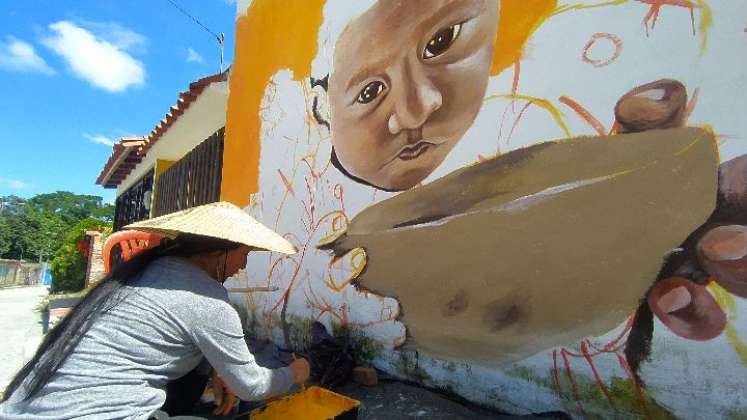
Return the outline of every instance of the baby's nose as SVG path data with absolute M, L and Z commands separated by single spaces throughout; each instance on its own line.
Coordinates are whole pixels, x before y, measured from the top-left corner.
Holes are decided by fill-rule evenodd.
M 415 129 L 421 127 L 433 113 L 442 106 L 443 99 L 440 91 L 419 65 L 409 66 L 404 72 L 406 77 L 401 80 L 399 88 L 394 93 L 396 97 L 392 114 L 389 119 L 388 124 L 389 131 L 394 135 L 405 129 Z

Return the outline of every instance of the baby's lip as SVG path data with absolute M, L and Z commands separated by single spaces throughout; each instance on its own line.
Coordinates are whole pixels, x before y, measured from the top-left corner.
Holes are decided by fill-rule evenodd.
M 408 145 L 403 147 L 399 152 L 397 156 L 399 159 L 406 160 L 412 160 L 417 158 L 423 154 L 427 151 L 432 147 L 438 146 L 438 144 L 428 141 L 422 140 L 412 145 Z
M 426 152 L 435 148 L 447 142 L 449 138 L 441 137 L 434 138 L 430 138 L 426 140 L 420 140 L 413 144 L 405 144 L 382 165 L 381 168 L 385 167 L 400 159 L 405 161 L 414 159 L 420 157 Z M 421 148 L 423 150 L 417 150 Z

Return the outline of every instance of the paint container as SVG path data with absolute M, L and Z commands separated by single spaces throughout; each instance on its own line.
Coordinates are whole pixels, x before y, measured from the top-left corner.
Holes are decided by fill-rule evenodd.
M 325 420 L 329 419 L 340 420 L 354 420 L 358 418 L 359 401 L 316 386 L 312 386 L 296 394 L 268 404 L 263 407 L 253 410 L 250 415 L 250 420 L 293 420 L 297 419 L 312 420 Z

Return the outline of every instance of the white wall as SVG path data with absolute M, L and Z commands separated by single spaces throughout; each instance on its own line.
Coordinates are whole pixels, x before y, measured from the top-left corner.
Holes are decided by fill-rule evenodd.
M 150 170 L 154 168 L 157 159 L 177 161 L 219 129 L 225 125 L 227 98 L 227 82 L 217 82 L 206 87 L 196 100 L 190 104 L 189 108 L 180 116 L 151 148 L 144 159 L 134 168 L 130 174 L 117 188 L 117 197 L 124 192 Z

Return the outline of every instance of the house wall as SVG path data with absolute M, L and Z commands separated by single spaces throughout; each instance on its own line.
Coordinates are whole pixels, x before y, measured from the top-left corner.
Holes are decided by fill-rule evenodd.
M 227 82 L 217 82 L 209 85 L 152 147 L 148 152 L 146 156 L 117 187 L 117 197 L 125 191 L 150 170 L 154 168 L 157 160 L 177 161 L 196 146 L 225 125 L 227 92 Z
M 252 252 L 245 270 L 227 283 L 228 287 L 274 286 L 279 291 L 231 295 L 246 312 L 247 328 L 286 347 L 304 346 L 311 320 L 352 332 L 359 356 L 387 372 L 516 414 L 562 409 L 576 417 L 737 418 L 747 417 L 747 402 L 740 391 L 747 385 L 747 309 L 744 270 L 747 251 L 744 142 L 747 74 L 746 9 L 736 2 L 610 2 L 538 0 L 400 2 L 385 0 L 274 1 L 238 1 L 236 56 L 231 72 L 223 185 L 224 196 L 295 243 L 300 253 L 290 256 Z
M 43 281 L 42 275 L 43 265 L 41 264 L 15 260 L 6 260 L 2 259 L 0 262 L 0 287 L 41 284 Z
M 89 244 L 88 249 L 85 285 L 87 287 L 103 278 L 105 274 L 104 260 L 102 254 L 104 241 L 101 232 L 93 231 L 89 231 L 85 233 Z

